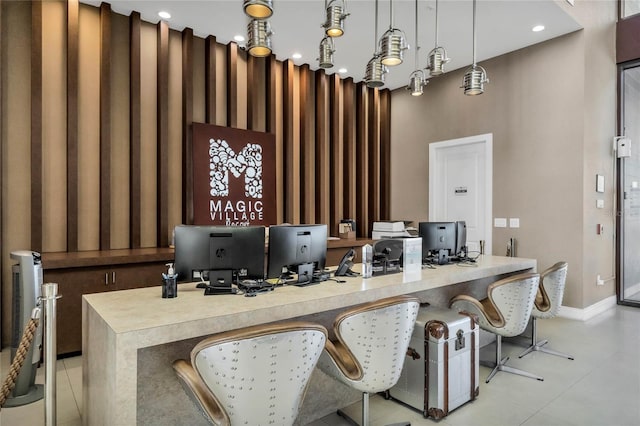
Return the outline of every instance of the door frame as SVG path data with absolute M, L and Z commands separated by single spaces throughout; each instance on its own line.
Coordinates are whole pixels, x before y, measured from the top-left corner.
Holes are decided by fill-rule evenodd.
M 434 175 L 436 168 L 436 151 L 440 149 L 468 145 L 480 144 L 484 147 L 485 161 L 485 228 L 486 232 L 485 239 L 485 254 L 492 254 L 492 235 L 493 229 L 492 206 L 493 198 L 492 194 L 493 184 L 493 134 L 491 133 L 477 135 L 429 143 L 429 220 L 433 220 L 435 213 L 434 207 L 435 203 L 435 198 Z

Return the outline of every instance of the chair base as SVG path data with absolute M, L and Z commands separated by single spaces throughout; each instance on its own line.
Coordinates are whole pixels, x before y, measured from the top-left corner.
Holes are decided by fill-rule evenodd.
M 535 379 L 541 381 L 545 380 L 541 377 L 533 374 L 510 366 L 505 365 L 509 358 L 510 357 L 505 357 L 497 364 L 484 362 L 480 362 L 480 364 L 489 367 L 493 367 L 493 369 L 487 378 L 485 383 L 489 383 L 492 378 L 500 371 L 506 372 L 519 375 L 526 377 Z
M 363 393 L 362 410 L 362 416 L 363 422 L 362 426 L 370 426 L 369 425 L 369 393 Z M 337 413 L 338 415 L 343 418 L 349 423 L 355 426 L 361 426 L 360 424 L 342 410 L 338 408 Z M 388 426 L 411 426 L 411 422 L 402 422 L 385 425 Z
M 531 344 L 523 353 L 519 355 L 519 359 L 530 353 L 534 351 L 542 352 L 561 357 L 566 358 L 570 360 L 575 360 L 571 355 L 566 354 L 544 347 L 548 342 L 548 340 L 537 341 L 537 318 L 532 316 L 532 329 Z

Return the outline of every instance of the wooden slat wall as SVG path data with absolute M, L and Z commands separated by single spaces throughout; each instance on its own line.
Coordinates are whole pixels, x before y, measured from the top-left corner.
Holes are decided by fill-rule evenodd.
M 65 247 L 68 252 L 87 248 L 87 240 L 98 249 L 121 248 L 123 238 L 132 249 L 152 244 L 168 246 L 175 218 L 191 223 L 192 182 L 188 170 L 191 159 L 190 125 L 195 114 L 208 122 L 269 132 L 275 134 L 277 222 L 302 223 L 327 223 L 332 235 L 336 235 L 339 219 L 350 218 L 357 220 L 358 236 L 369 236 L 372 220 L 389 219 L 389 200 L 390 96 L 387 90 L 368 89 L 364 84 L 313 70 L 307 65 L 297 66 L 290 60 L 279 62 L 274 55 L 266 58 L 251 58 L 234 43 L 219 45 L 213 35 L 199 40 L 188 27 L 180 34 L 182 43 L 170 44 L 170 30 L 164 21 L 155 26 L 142 22 L 138 12 L 127 18 L 115 14 L 106 2 L 99 8 L 69 0 L 60 25 L 68 31 L 59 50 L 65 60 L 66 86 L 66 154 L 66 200 L 57 201 L 67 212 L 66 241 L 43 241 L 43 218 L 53 206 L 43 206 L 43 162 L 53 161 L 43 157 L 43 53 L 44 19 L 41 1 L 31 2 L 30 22 L 4 22 L 3 35 L 9 25 L 31 27 L 31 67 L 23 71 L 31 77 L 31 115 L 24 118 L 31 130 L 31 166 L 26 176 L 10 176 L 6 185 L 14 179 L 31 182 L 31 227 L 25 230 L 1 229 L 2 235 L 25 235 L 25 245 L 37 250 L 47 247 Z M 92 194 L 99 194 L 99 202 L 89 207 L 95 211 L 79 211 L 79 182 L 87 183 L 87 168 L 79 167 L 79 85 L 86 73 L 79 59 L 81 39 L 85 33 L 100 40 L 100 52 L 94 51 L 100 59 L 99 97 L 82 100 L 99 112 L 99 132 L 91 144 L 99 147 L 101 174 Z M 112 230 L 118 224 L 109 213 L 109 205 L 122 190 L 128 190 L 129 210 L 128 231 L 120 229 L 117 238 Z M 128 105 L 128 144 L 117 150 L 112 145 L 115 114 L 114 106 Z M 109 61 L 110 53 L 128 51 L 128 93 L 120 99 L 112 76 L 121 74 L 125 61 Z M 112 188 L 115 164 L 128 164 L 129 183 Z M 80 218 L 98 218 L 89 230 L 100 238 L 79 240 Z M 112 37 L 111 32 L 116 18 L 129 21 L 129 33 L 123 37 Z M 100 24 L 94 28 L 83 23 L 83 7 L 99 12 Z M 182 191 L 182 203 L 171 202 L 168 190 L 175 182 Z M 169 148 L 177 149 L 183 153 L 180 161 L 169 157 Z M 194 99 L 194 79 L 205 92 Z M 177 117 L 172 113 L 175 102 L 181 102 L 181 116 Z M 174 77 L 177 68 L 183 80 L 176 86 Z M 155 200 L 157 210 L 151 212 L 148 200 Z M 148 36 L 154 27 L 157 37 L 154 41 Z M 148 158 L 157 158 L 157 163 L 149 165 Z M 170 138 L 170 131 L 182 139 Z M 150 134 L 156 142 L 148 143 Z M 177 164 L 182 170 L 174 173 Z M 2 144 L 20 143 L 12 140 Z

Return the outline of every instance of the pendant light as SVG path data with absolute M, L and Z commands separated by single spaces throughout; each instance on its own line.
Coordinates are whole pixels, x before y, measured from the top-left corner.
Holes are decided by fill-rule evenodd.
M 331 37 L 326 36 L 320 41 L 319 52 L 319 56 L 317 60 L 319 61 L 319 67 L 324 68 L 331 68 L 334 66 L 333 59 L 333 55 L 335 51 L 333 40 Z
M 460 87 L 464 89 L 464 95 L 481 95 L 484 91 L 484 84 L 489 82 L 484 68 L 476 64 L 476 0 L 473 0 L 473 64 L 465 73 L 463 79 L 463 86 Z
M 410 90 L 412 96 L 419 96 L 423 94 L 423 88 L 428 82 L 425 77 L 423 70 L 418 68 L 418 52 L 419 48 L 418 43 L 418 0 L 415 0 L 415 67 L 415 71 L 411 72 L 409 85 L 407 86 L 407 90 Z
M 389 28 L 380 39 L 381 51 L 380 50 L 382 64 L 389 66 L 395 66 L 400 65 L 403 61 L 404 50 L 408 49 L 405 38 L 404 32 L 398 29 L 393 27 L 394 22 L 393 9 L 393 1 L 389 0 L 390 10 L 390 24 Z
M 245 14 L 251 18 L 261 19 L 265 19 L 270 17 L 273 13 L 273 5 L 272 0 L 244 0 L 243 7 Z
M 269 22 L 265 20 L 253 19 L 248 23 L 248 37 L 247 48 L 250 55 L 257 57 L 264 57 L 270 55 L 272 50 L 271 43 L 271 39 L 272 31 Z
M 327 5 L 327 0 L 325 0 L 326 20 L 323 25 L 326 35 L 330 37 L 341 37 L 344 33 L 344 20 L 349 14 L 345 12 L 345 4 L 344 0 L 330 0 Z
M 378 44 L 377 40 L 378 36 L 378 0 L 375 0 L 375 13 L 374 36 L 374 54 L 367 64 L 364 80 L 368 88 L 374 88 L 384 86 L 384 81 L 385 75 L 388 71 L 387 67 L 380 61 L 380 54 L 377 50 Z
M 426 68 L 430 71 L 430 76 L 435 76 L 440 75 L 444 73 L 444 65 L 450 61 L 450 58 L 447 57 L 447 53 L 445 48 L 438 45 L 438 0 L 435 0 L 435 47 L 429 52 L 428 57 L 428 64 Z

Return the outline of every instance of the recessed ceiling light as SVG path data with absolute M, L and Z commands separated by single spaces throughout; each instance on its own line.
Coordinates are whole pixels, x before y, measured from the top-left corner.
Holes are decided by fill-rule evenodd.
M 245 37 L 241 35 L 235 35 L 234 38 L 234 40 L 238 42 L 242 42 L 245 41 Z
M 169 12 L 165 11 L 160 11 L 159 13 L 158 11 L 158 16 L 163 19 L 169 19 L 171 18 L 171 14 Z
M 532 28 L 533 33 L 534 32 L 539 32 L 544 30 L 545 28 L 545 26 L 543 25 L 537 25 Z
M 337 71 L 342 74 L 347 73 L 348 70 L 345 68 L 341 68 Z
M 292 56 L 293 59 L 298 59 L 302 58 L 302 55 L 301 54 L 296 52 L 297 53 L 293 53 Z

